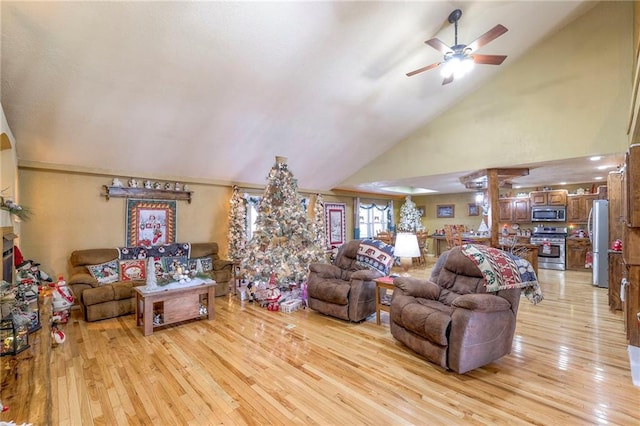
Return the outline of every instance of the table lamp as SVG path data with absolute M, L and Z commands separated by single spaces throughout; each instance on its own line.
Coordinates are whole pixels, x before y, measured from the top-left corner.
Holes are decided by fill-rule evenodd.
M 420 257 L 420 249 L 416 235 L 411 233 L 398 233 L 395 242 L 394 255 L 400 258 L 400 261 L 404 276 L 409 276 L 408 271 L 409 268 L 412 264 L 412 258 L 416 257 Z

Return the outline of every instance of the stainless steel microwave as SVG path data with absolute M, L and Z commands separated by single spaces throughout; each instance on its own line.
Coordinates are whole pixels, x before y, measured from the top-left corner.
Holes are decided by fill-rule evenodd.
M 531 222 L 566 222 L 566 207 L 550 206 L 535 206 L 531 208 Z

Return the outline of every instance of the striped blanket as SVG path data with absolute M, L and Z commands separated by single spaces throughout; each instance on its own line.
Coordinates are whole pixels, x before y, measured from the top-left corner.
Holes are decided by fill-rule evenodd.
M 494 292 L 505 289 L 518 288 L 524 289 L 524 294 L 531 303 L 536 304 L 543 300 L 543 296 L 534 270 L 530 263 L 526 260 L 499 249 L 478 245 L 466 244 L 462 246 L 462 253 L 476 264 L 482 273 L 485 279 L 487 292 Z

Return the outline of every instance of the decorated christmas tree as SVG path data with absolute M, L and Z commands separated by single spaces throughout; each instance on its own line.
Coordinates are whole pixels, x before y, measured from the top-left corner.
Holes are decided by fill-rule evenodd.
M 259 205 L 255 231 L 251 240 L 248 244 L 241 262 L 241 269 L 250 282 L 267 282 L 274 273 L 279 287 L 285 287 L 291 283 L 300 283 L 306 279 L 309 264 L 318 261 L 322 258 L 323 252 L 316 242 L 317 237 L 313 230 L 313 224 L 302 206 L 300 196 L 297 191 L 297 183 L 289 169 L 284 158 L 276 156 L 276 163 L 269 173 L 268 182 Z
M 411 196 L 407 196 L 405 202 L 401 207 L 400 212 L 400 221 L 397 229 L 401 232 L 414 232 L 422 230 L 423 228 L 421 221 L 421 214 L 417 208 L 415 203 L 411 200 Z
M 314 232 L 316 236 L 316 245 L 323 251 L 327 245 L 326 236 L 326 221 L 324 207 L 324 201 L 321 195 L 317 193 L 314 208 L 314 219 L 313 223 L 314 227 Z
M 237 186 L 234 185 L 232 196 L 230 202 L 228 239 L 228 257 L 235 260 L 242 258 L 245 250 L 246 244 L 246 204 Z

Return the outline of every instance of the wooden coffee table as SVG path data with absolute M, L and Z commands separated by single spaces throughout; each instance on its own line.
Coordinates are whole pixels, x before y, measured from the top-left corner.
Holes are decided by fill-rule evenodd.
M 212 321 L 215 317 L 214 306 L 216 282 L 211 282 L 182 288 L 162 289 L 148 291 L 145 286 L 141 287 L 133 287 L 136 294 L 136 302 L 135 313 L 138 326 L 143 326 L 143 334 L 147 336 L 152 334 L 154 328 L 182 321 L 204 317 L 200 312 L 202 296 L 207 295 L 207 318 Z M 153 323 L 154 309 L 154 304 L 162 313 L 163 322 L 157 324 Z

